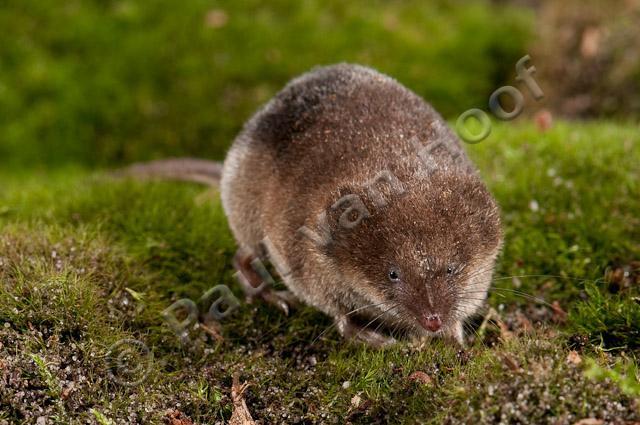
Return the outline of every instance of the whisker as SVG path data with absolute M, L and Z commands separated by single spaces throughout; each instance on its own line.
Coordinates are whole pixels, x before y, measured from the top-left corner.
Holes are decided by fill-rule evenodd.
M 387 301 L 383 301 L 385 302 L 371 304 L 360 307 L 350 311 L 350 312 L 346 313 L 345 316 L 349 316 L 357 312 L 367 308 L 376 307 L 382 305 L 388 304 L 391 302 Z M 316 342 L 324 335 L 332 329 L 337 325 L 336 321 L 334 319 L 333 323 L 317 336 L 312 342 L 313 345 Z
M 360 329 L 356 335 L 353 337 L 357 337 L 360 333 L 368 328 L 374 322 L 390 311 L 400 306 L 400 304 L 396 304 L 380 314 L 373 319 Z

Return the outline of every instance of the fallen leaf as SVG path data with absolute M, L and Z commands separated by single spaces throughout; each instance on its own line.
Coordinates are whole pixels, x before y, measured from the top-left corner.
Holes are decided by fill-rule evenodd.
M 520 367 L 517 361 L 511 356 L 505 353 L 504 352 L 501 356 L 503 363 L 504 364 L 512 371 L 516 372 L 520 370 Z
M 571 350 L 568 354 L 566 361 L 571 364 L 578 365 L 582 363 L 582 359 L 580 355 L 575 350 Z
M 482 340 L 486 331 L 488 325 L 492 321 L 497 325 L 500 331 L 500 338 L 504 341 L 510 340 L 513 336 L 511 332 L 503 321 L 498 313 L 494 308 L 490 308 L 477 331 L 477 337 Z
M 357 394 L 353 396 L 351 400 L 351 404 L 354 408 L 358 408 L 360 405 L 362 401 L 362 399 L 359 394 Z
M 233 412 L 228 425 L 255 425 L 256 423 L 252 418 L 245 401 L 244 394 L 249 385 L 248 383 L 239 384 L 239 374 L 236 372 L 233 376 L 231 395 L 233 404 Z
M 204 331 L 210 335 L 213 339 L 219 342 L 225 341 L 220 332 L 222 327 L 219 322 L 213 320 L 209 320 L 204 323 L 201 323 L 200 325 Z
M 497 323 L 500 330 L 500 336 L 503 341 L 508 341 L 512 339 L 513 337 L 513 333 L 509 330 L 507 325 L 503 322 L 499 316 L 496 316 L 494 320 L 496 320 L 496 324 Z
M 560 305 L 560 304 L 557 300 L 552 303 L 551 307 L 553 311 L 553 319 L 557 322 L 561 322 L 559 323 L 565 322 L 567 317 L 567 313 L 564 311 Z
M 169 409 L 165 414 L 164 418 L 164 422 L 169 425 L 194 425 L 191 419 L 178 410 L 174 409 Z
M 427 374 L 421 371 L 417 371 L 413 373 L 407 378 L 411 381 L 417 382 L 422 384 L 425 385 L 429 385 L 433 383 L 433 379 Z
M 74 384 L 72 381 L 68 386 L 63 389 L 61 393 L 61 398 L 64 400 L 68 399 L 68 398 L 73 390 L 74 388 Z

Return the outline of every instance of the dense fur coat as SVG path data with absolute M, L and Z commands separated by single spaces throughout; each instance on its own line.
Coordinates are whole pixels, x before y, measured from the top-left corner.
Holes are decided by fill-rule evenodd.
M 224 163 L 221 184 L 222 201 L 233 233 L 243 250 L 258 258 L 270 258 L 282 275 L 287 288 L 299 299 L 334 317 L 342 334 L 353 335 L 357 320 L 375 320 L 388 329 L 401 329 L 419 334 L 441 333 L 462 340 L 462 321 L 476 310 L 486 296 L 502 237 L 498 208 L 462 148 L 460 142 L 430 105 L 393 79 L 363 66 L 343 64 L 318 68 L 292 81 L 249 121 L 232 146 Z

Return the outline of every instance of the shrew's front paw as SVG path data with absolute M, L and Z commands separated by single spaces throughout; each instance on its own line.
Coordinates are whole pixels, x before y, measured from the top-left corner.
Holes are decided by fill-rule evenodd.
M 396 343 L 396 341 L 393 337 L 387 336 L 381 333 L 359 325 L 355 323 L 346 316 L 343 316 L 336 319 L 336 327 L 341 335 L 348 340 L 362 342 L 374 347 L 385 347 Z

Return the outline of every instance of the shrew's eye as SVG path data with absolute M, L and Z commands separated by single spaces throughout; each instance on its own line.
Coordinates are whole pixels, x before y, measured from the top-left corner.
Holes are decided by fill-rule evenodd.
M 448 275 L 452 275 L 454 272 L 454 268 L 452 266 L 448 266 L 447 269 L 447 273 Z
M 388 274 L 389 280 L 391 280 L 393 282 L 397 282 L 401 279 L 400 278 L 398 271 L 394 269 L 391 269 Z

